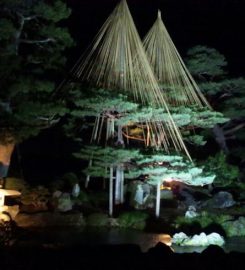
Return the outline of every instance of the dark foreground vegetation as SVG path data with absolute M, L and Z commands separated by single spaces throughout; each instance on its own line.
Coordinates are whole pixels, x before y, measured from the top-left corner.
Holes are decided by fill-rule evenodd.
M 102 245 L 94 247 L 84 246 L 75 246 L 71 248 L 63 249 L 55 248 L 51 246 L 44 248 L 24 248 L 20 249 L 16 248 L 4 249 L 0 251 L 1 269 L 23 269 L 27 270 L 32 269 L 201 269 L 242 269 L 245 261 L 244 254 L 235 252 L 227 254 L 220 248 L 216 246 L 210 246 L 201 253 L 183 254 L 179 254 L 173 253 L 169 247 L 159 242 L 157 245 L 145 253 L 141 252 L 139 246 L 131 244 L 119 245 Z

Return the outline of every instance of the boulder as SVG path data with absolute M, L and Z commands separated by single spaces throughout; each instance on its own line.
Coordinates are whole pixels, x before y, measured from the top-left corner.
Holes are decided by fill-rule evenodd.
M 198 213 L 196 211 L 196 207 L 194 206 L 189 206 L 188 210 L 186 211 L 185 216 L 187 218 L 193 218 L 198 216 Z
M 70 194 L 68 193 L 62 193 L 60 197 L 58 199 L 57 205 L 57 209 L 62 212 L 66 212 L 72 210 L 73 205 Z
M 184 204 L 187 209 L 190 206 L 196 206 L 197 204 L 197 203 L 194 197 L 188 190 L 184 189 L 182 189 L 179 193 L 182 198 L 184 198 L 184 200 L 182 201 Z
M 78 183 L 77 183 L 75 184 L 74 185 L 72 191 L 72 196 L 76 198 L 79 196 L 80 192 L 80 187 Z
M 172 243 L 177 245 L 184 246 L 203 246 L 216 245 L 220 246 L 224 245 L 225 242 L 223 237 L 217 233 L 212 233 L 208 235 L 202 232 L 201 234 L 192 236 L 192 237 L 187 236 L 185 233 L 181 232 L 174 235 L 172 239 Z
M 221 191 L 216 194 L 215 194 L 211 200 L 209 200 L 208 204 L 210 207 L 217 208 L 225 208 L 233 206 L 237 202 L 235 202 L 231 193 L 225 191 Z

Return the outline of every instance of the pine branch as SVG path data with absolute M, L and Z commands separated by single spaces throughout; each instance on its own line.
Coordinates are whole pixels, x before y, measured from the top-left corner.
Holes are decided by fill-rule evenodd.
M 52 38 L 45 38 L 47 39 L 39 40 L 32 40 L 20 39 L 20 41 L 21 43 L 32 44 L 46 43 L 51 42 L 56 42 L 56 40 Z
M 18 16 L 20 21 L 19 22 L 19 27 L 15 34 L 15 51 L 16 55 L 18 55 L 19 47 L 20 42 L 22 42 L 20 38 L 22 34 L 24 27 L 26 21 L 29 21 L 37 18 L 39 16 L 35 15 L 25 17 L 23 14 L 19 13 L 21 12 L 16 12 L 17 16 Z
M 226 131 L 224 133 L 225 136 L 235 132 L 236 131 L 240 130 L 241 129 L 245 126 L 245 123 L 242 123 L 238 125 L 233 128 Z

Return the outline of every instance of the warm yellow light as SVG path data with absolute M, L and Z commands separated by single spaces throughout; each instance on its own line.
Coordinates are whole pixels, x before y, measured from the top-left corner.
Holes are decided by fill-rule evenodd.
M 156 242 L 161 242 L 168 246 L 171 246 L 172 244 L 171 236 L 167 234 L 159 234 L 157 237 Z
M 161 190 L 171 190 L 171 187 L 164 186 L 163 183 L 160 187 Z
M 19 191 L 13 190 L 0 189 L 0 207 L 3 206 L 4 206 L 4 204 L 5 196 L 19 196 L 22 194 Z

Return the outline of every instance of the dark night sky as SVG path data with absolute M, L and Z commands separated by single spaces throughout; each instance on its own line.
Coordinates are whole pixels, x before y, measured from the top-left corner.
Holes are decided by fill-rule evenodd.
M 131 12 L 140 35 L 143 37 L 154 22 L 158 7 L 162 12 L 162 16 L 165 24 L 177 48 L 183 57 L 185 56 L 186 50 L 195 45 L 205 45 L 216 48 L 227 57 L 229 64 L 230 71 L 235 75 L 244 75 L 243 71 L 245 67 L 244 57 L 245 55 L 245 41 L 243 41 L 245 18 L 244 14 L 245 10 L 245 0 L 127 0 Z M 119 0 L 67 0 L 68 5 L 72 8 L 72 14 L 69 20 L 69 27 L 73 36 L 77 43 L 77 47 L 72 49 L 72 58 L 71 62 L 75 62 L 79 56 L 89 44 L 107 18 L 113 10 Z

